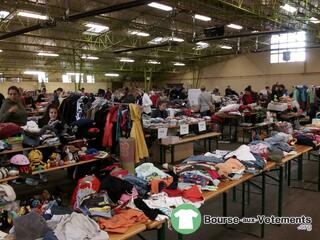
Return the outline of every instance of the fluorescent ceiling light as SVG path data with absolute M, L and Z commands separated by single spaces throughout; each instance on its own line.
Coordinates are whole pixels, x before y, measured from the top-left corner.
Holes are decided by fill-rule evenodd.
M 84 55 L 80 58 L 85 59 L 92 60 L 96 60 L 100 58 L 98 57 L 92 56 L 88 56 Z
M 45 72 L 38 71 L 28 70 L 29 71 L 25 71 L 24 74 L 31 75 L 35 75 L 44 74 Z
M 1 75 L 3 75 L 2 71 L 0 74 Z
M 224 45 L 220 45 L 220 48 L 225 49 L 232 49 L 232 46 Z
M 0 49 L 0 52 L 2 52 L 4 51 Z
M 0 19 L 3 19 L 7 17 L 10 13 L 7 11 L 0 11 Z
M 243 27 L 239 25 L 235 24 L 231 24 L 227 25 L 227 27 L 239 30 L 241 30 Z
M 320 20 L 314 17 L 312 17 L 308 20 L 311 22 L 315 24 L 316 24 L 320 23 Z
M 167 39 L 170 41 L 180 42 L 184 42 L 184 39 L 175 37 L 171 37 Z
M 250 32 L 252 33 L 258 33 L 260 31 L 255 30 L 253 31 Z
M 177 66 L 185 66 L 185 64 L 180 62 L 176 62 L 172 65 Z
M 44 56 L 55 57 L 59 56 L 59 54 L 53 53 L 40 52 L 36 55 L 40 56 Z
M 116 77 L 118 77 L 120 75 L 116 73 L 105 73 L 105 76 Z
M 28 12 L 24 11 L 20 11 L 16 14 L 19 16 L 31 18 L 43 20 L 47 20 L 48 18 L 48 16 L 39 14 L 37 13 Z
M 136 60 L 133 59 L 127 58 L 123 58 L 118 61 L 123 62 L 133 62 Z
M 88 30 L 83 33 L 88 34 L 92 33 L 97 34 L 101 33 L 106 32 L 109 30 L 109 27 L 102 25 L 92 23 L 88 23 L 84 25 L 89 28 Z
M 202 41 L 196 43 L 196 47 L 195 47 L 192 49 L 199 50 L 204 49 L 209 47 L 210 45 L 208 43 L 204 42 L 200 42 Z
M 162 4 L 156 2 L 152 2 L 148 4 L 148 6 L 159 9 L 165 11 L 172 11 L 173 8 L 170 6 Z
M 148 42 L 148 44 L 158 44 L 163 43 L 167 41 L 182 42 L 184 42 L 184 39 L 176 37 L 157 37 L 153 39 Z
M 150 64 L 162 64 L 158 61 L 154 60 L 148 60 L 147 63 Z
M 135 35 L 145 37 L 150 36 L 150 34 L 145 32 L 137 31 L 134 30 L 127 32 L 132 35 Z
M 286 11 L 292 13 L 296 12 L 297 10 L 298 9 L 288 4 L 283 5 L 285 6 L 281 6 L 279 7 Z
M 211 21 L 211 17 L 209 17 L 202 15 L 196 14 L 194 15 L 195 19 L 197 19 L 203 21 Z
M 150 44 L 159 44 L 166 41 L 165 38 L 161 37 L 157 37 L 153 39 L 148 42 Z

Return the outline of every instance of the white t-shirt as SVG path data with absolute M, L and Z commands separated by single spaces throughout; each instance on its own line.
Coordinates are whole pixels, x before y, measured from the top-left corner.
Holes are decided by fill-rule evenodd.
M 173 215 L 177 218 L 179 218 L 179 229 L 193 229 L 193 218 L 194 218 L 198 217 L 198 213 L 190 209 L 189 210 L 183 209 L 180 210 Z
M 153 103 L 152 102 L 149 96 L 147 95 L 149 94 L 144 93 L 142 99 L 143 112 L 147 113 L 147 114 L 151 113 L 151 107 Z

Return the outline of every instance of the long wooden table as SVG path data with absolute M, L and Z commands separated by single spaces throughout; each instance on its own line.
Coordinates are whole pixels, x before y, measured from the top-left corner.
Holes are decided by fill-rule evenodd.
M 67 168 L 81 165 L 96 162 L 104 159 L 98 159 L 96 158 L 94 159 L 83 161 L 78 162 L 64 165 L 50 168 L 38 171 L 35 171 L 29 174 L 33 175 L 36 175 L 41 173 L 45 173 L 54 171 Z M 24 177 L 25 176 L 18 175 L 17 176 L 13 176 L 2 179 L 0 179 L 0 183 L 3 182 L 5 182 L 13 180 Z
M 113 233 L 109 233 L 109 240 L 125 240 L 130 238 L 140 233 L 141 233 L 146 230 L 146 224 L 144 224 L 138 223 L 140 224 L 136 224 L 130 227 L 125 233 L 121 234 Z

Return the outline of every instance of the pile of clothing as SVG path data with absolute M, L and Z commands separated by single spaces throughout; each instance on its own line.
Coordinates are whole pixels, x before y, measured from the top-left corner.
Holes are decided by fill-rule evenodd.
M 265 138 L 264 141 L 254 141 L 252 142 L 248 145 L 252 153 L 261 157 L 265 160 L 268 160 L 277 162 L 281 161 L 282 158 L 287 155 L 296 154 L 294 145 L 296 142 L 292 135 L 281 132 L 279 132 L 273 131 L 270 136 L 269 138 Z
M 309 127 L 299 131 L 294 131 L 293 136 L 297 139 L 297 143 L 303 145 L 305 145 L 315 147 L 320 143 L 320 128 L 310 127 Z

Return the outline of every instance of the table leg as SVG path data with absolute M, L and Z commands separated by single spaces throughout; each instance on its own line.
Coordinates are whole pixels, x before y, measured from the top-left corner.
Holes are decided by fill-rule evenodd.
M 166 147 L 163 147 L 163 160 L 165 164 L 166 162 Z
M 161 164 L 165 163 L 163 161 L 163 147 L 160 143 L 160 164 Z
M 245 143 L 245 137 L 246 131 L 247 130 L 243 129 L 243 143 Z
M 246 216 L 245 215 L 245 189 L 246 191 L 245 184 L 247 183 L 243 182 L 242 185 L 242 217 Z
M 174 164 L 174 153 L 175 145 L 171 145 L 171 163 Z
M 234 187 L 232 188 L 233 196 L 233 201 L 235 202 L 237 197 L 236 194 L 236 187 Z
M 283 193 L 283 166 L 280 166 L 279 176 L 279 180 L 278 197 L 278 217 L 282 217 L 282 209 Z
M 230 118 L 229 125 L 229 130 L 230 142 L 232 142 L 232 122 Z
M 247 202 L 249 206 L 250 203 L 250 184 L 248 181 L 247 186 Z
M 226 217 L 227 215 L 227 194 L 225 191 L 223 194 L 223 216 Z M 224 225 L 227 226 L 227 224 Z
M 292 185 L 291 184 L 291 161 L 289 161 L 288 164 L 288 181 L 287 179 L 288 183 L 288 186 Z
M 161 227 L 161 229 L 160 227 L 157 231 L 157 239 L 160 240 L 165 240 L 166 225 L 164 222 Z
M 298 180 L 301 181 L 302 181 L 303 177 L 303 155 L 300 155 L 298 159 Z
M 219 141 L 218 137 L 215 138 L 216 142 L 216 150 L 218 150 L 218 145 L 219 145 L 218 141 Z
M 206 152 L 207 150 L 207 141 L 208 140 L 204 139 L 204 148 Z
M 320 192 L 320 152 L 318 152 L 318 192 Z M 320 151 L 319 149 L 318 151 Z
M 263 171 L 262 174 L 262 187 L 261 204 L 261 215 L 265 215 L 265 175 Z M 264 238 L 264 230 L 265 226 L 263 222 L 261 225 L 261 233 L 260 237 L 263 238 Z
M 209 148 L 209 150 L 210 154 L 212 149 L 211 148 L 211 138 L 208 138 Z
M 238 123 L 236 120 L 235 125 L 235 138 L 234 142 L 237 142 L 238 138 L 237 140 L 237 131 Z
M 283 177 L 287 178 L 288 170 L 288 162 L 286 162 L 284 168 L 284 172 L 285 176 Z

